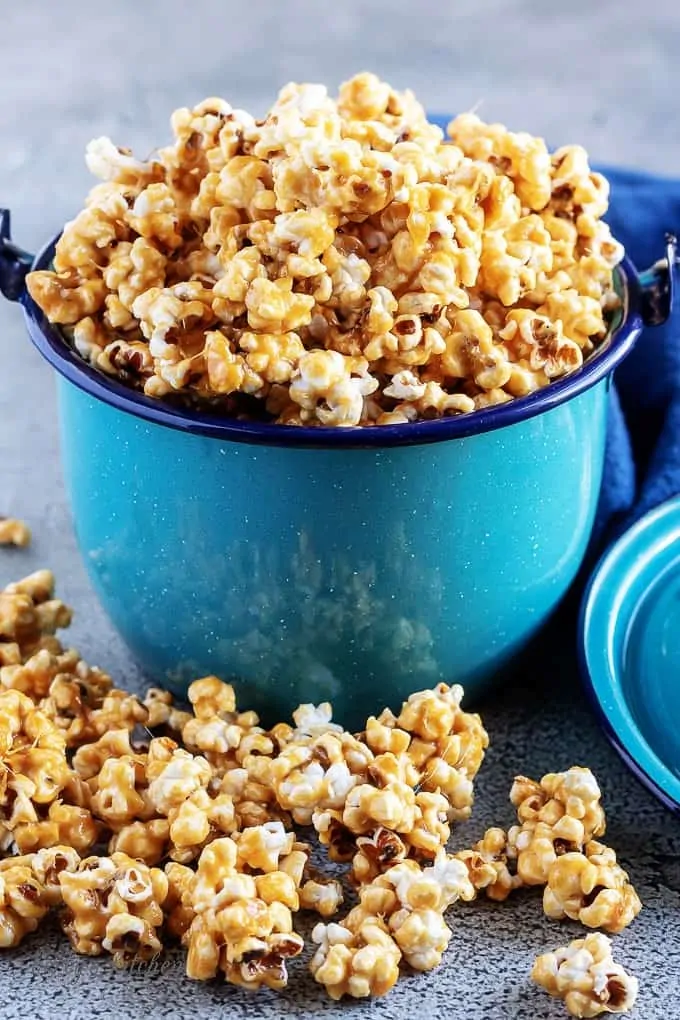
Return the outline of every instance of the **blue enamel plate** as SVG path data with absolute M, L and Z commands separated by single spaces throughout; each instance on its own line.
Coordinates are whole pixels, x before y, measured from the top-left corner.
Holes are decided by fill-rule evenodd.
M 673 498 L 642 518 L 613 545 L 600 562 L 584 596 L 580 624 L 581 660 L 583 675 L 606 732 L 618 752 L 641 781 L 669 807 L 680 812 L 680 498 Z

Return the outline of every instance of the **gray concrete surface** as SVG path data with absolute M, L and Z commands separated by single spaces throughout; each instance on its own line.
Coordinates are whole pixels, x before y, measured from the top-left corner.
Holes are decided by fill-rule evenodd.
M 165 138 L 170 110 L 208 94 L 223 94 L 236 104 L 263 110 L 277 86 L 290 79 L 327 81 L 332 86 L 358 69 L 373 69 L 399 86 L 412 86 L 431 110 L 455 111 L 481 103 L 482 115 L 562 141 L 582 141 L 596 158 L 675 174 L 680 166 L 680 7 L 672 0 L 648 6 L 625 0 L 577 0 L 558 8 L 541 0 L 455 0 L 451 2 L 382 0 L 352 3 L 179 0 L 120 0 L 115 6 L 72 0 L 55 3 L 0 0 L 0 204 L 12 207 L 17 241 L 34 249 L 78 208 L 88 183 L 81 153 L 88 138 L 105 133 L 143 153 Z M 0 961 L 0 1020 L 57 1017 L 73 1020 L 154 1020 L 209 1016 L 221 1010 L 233 1017 L 296 1018 L 337 1015 L 389 1019 L 411 1015 L 467 1020 L 558 1020 L 564 1008 L 530 987 L 526 977 L 534 954 L 577 936 L 578 928 L 544 920 L 537 896 L 529 894 L 501 906 L 482 903 L 454 912 L 454 938 L 442 968 L 429 975 L 405 978 L 391 996 L 377 1004 L 329 1005 L 298 960 L 287 993 L 249 998 L 231 987 L 199 986 L 184 981 L 180 956 L 171 954 L 166 968 L 145 975 L 114 972 L 107 961 L 75 958 L 54 929 L 37 935 Z M 639 921 L 616 940 L 617 954 L 642 982 L 636 1020 L 677 1018 L 680 987 L 680 828 L 677 821 L 642 789 L 606 745 L 579 691 L 573 659 L 554 663 L 544 649 L 523 690 L 510 687 L 491 699 L 484 714 L 494 743 L 481 775 L 474 818 L 454 834 L 457 845 L 479 835 L 487 823 L 509 821 L 507 793 L 514 772 L 537 775 L 578 762 L 591 765 L 600 777 L 610 820 L 608 839 L 620 853 L 646 904 Z M 78 559 L 60 477 L 53 379 L 25 338 L 19 309 L 0 301 L 0 510 L 27 517 L 36 539 L 30 552 L 0 552 L 0 584 L 43 564 L 57 571 L 61 595 L 77 609 L 71 638 L 91 662 L 101 663 L 124 685 L 138 686 L 142 679 L 98 607 Z

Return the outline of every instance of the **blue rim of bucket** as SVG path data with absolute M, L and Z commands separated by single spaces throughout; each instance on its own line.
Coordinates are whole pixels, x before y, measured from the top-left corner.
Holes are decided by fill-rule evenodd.
M 617 268 L 623 303 L 621 322 L 580 369 L 525 397 L 515 398 L 506 403 L 447 418 L 384 426 L 320 427 L 289 426 L 267 422 L 212 416 L 193 409 L 175 408 L 128 387 L 91 366 L 66 342 L 60 329 L 51 324 L 26 290 L 20 297 L 31 341 L 44 358 L 68 381 L 91 396 L 119 410 L 158 425 L 222 440 L 281 447 L 334 448 L 380 448 L 425 444 L 468 437 L 513 425 L 555 408 L 595 385 L 611 373 L 630 351 L 642 330 L 641 289 L 636 269 L 629 258 L 625 257 Z M 47 269 L 53 260 L 57 236 L 38 252 L 32 269 Z
M 671 771 L 658 756 L 643 735 L 630 713 L 625 711 L 614 721 L 604 709 L 599 690 L 621 690 L 614 670 L 606 668 L 604 672 L 605 680 L 601 685 L 593 674 L 589 660 L 588 649 L 593 640 L 589 624 L 589 616 L 600 598 L 607 600 L 605 585 L 615 572 L 621 558 L 630 547 L 636 544 L 644 533 L 665 517 L 677 514 L 680 498 L 674 497 L 647 513 L 626 531 L 600 558 L 582 598 L 579 612 L 577 650 L 580 674 L 589 701 L 608 741 L 638 780 L 671 811 L 680 815 L 680 800 L 671 794 L 663 784 L 663 777 L 669 777 L 677 782 Z M 609 648 L 610 630 L 598 636 L 597 644 Z M 627 741 L 632 737 L 639 746 L 639 753 L 634 753 Z M 616 617 L 612 617 L 611 627 Z

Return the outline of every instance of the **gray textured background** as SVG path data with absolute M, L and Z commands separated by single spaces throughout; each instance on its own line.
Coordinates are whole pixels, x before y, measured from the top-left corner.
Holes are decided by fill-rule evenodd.
M 480 104 L 480 115 L 541 134 L 554 142 L 579 141 L 600 161 L 633 165 L 671 174 L 680 172 L 680 9 L 674 0 L 656 1 L 653 16 L 632 0 L 577 0 L 563 7 L 542 0 L 425 0 L 409 5 L 399 0 L 376 0 L 328 5 L 321 0 L 202 2 L 120 0 L 114 5 L 66 0 L 57 3 L 0 0 L 0 204 L 12 207 L 16 240 L 34 249 L 77 209 L 88 184 L 82 153 L 89 137 L 105 133 L 143 154 L 166 139 L 171 109 L 215 93 L 256 112 L 264 109 L 278 86 L 291 79 L 324 81 L 333 86 L 357 70 L 373 69 L 399 87 L 411 86 L 432 111 L 457 111 Z M 680 830 L 677 822 L 637 785 L 603 740 L 579 694 L 574 663 L 554 663 L 544 655 L 542 670 L 523 691 L 509 690 L 492 700 L 484 715 L 494 744 L 480 776 L 478 804 L 472 821 L 456 833 L 457 844 L 481 834 L 486 823 L 509 821 L 507 791 L 515 771 L 537 775 L 578 762 L 590 764 L 600 777 L 610 818 L 609 839 L 629 868 L 646 906 L 639 920 L 617 940 L 617 953 L 642 980 L 637 1020 L 660 1020 L 680 1015 Z M 0 302 L 0 511 L 24 515 L 34 528 L 35 542 L 29 553 L 0 552 L 0 584 L 44 564 L 56 570 L 62 596 L 77 608 L 72 638 L 88 659 L 111 669 L 119 683 L 135 685 L 141 679 L 98 608 L 77 558 L 59 473 L 52 377 L 25 340 L 19 309 Z M 59 1016 L 73 1020 L 201 1017 L 220 1009 L 235 1017 L 305 1017 L 338 1015 L 298 964 L 286 995 L 249 998 L 231 988 L 197 986 L 183 981 L 181 961 L 173 955 L 164 972 L 147 976 L 114 973 L 107 962 L 72 957 L 56 932 L 47 931 L 0 962 L 0 1019 Z M 454 937 L 443 967 L 429 976 L 405 978 L 390 997 L 369 1009 L 371 1016 L 388 1020 L 410 1014 L 464 1020 L 552 1020 L 564 1015 L 562 1006 L 530 987 L 526 977 L 533 955 L 577 935 L 578 927 L 544 920 L 535 894 L 498 906 L 483 903 L 459 910 L 452 918 Z M 367 1005 L 349 1004 L 341 1012 L 352 1019 L 369 1016 Z M 545 687 L 551 703 L 541 707 Z

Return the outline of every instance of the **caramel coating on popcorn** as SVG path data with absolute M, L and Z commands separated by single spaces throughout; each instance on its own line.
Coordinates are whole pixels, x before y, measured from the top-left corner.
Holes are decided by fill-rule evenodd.
M 458 899 L 471 900 L 476 895 L 464 864 L 440 850 L 432 865 L 423 869 L 413 860 L 399 862 L 359 890 L 359 902 L 341 923 L 318 924 L 311 935 L 318 948 L 309 964 L 315 980 L 324 985 L 332 998 L 378 996 L 386 994 L 397 980 L 401 959 L 417 970 L 426 971 L 437 967 L 452 935 L 443 917 L 444 911 Z
M 568 946 L 543 954 L 536 959 L 531 972 L 532 980 L 551 995 L 564 1001 L 568 1013 L 574 1017 L 587 1018 L 598 1016 L 604 1013 L 613 1014 L 626 1012 L 632 1009 L 637 997 L 638 981 L 613 960 L 610 939 L 600 933 L 590 933 L 585 938 L 572 941 Z
M 44 887 L 36 877 L 29 863 L 23 858 L 10 859 L 0 863 L 0 948 L 9 948 L 19 945 L 25 936 L 36 930 L 40 922 L 49 910 L 49 905 Z
M 612 933 L 620 932 L 635 919 L 642 906 L 638 896 L 626 873 L 617 862 L 615 851 L 593 840 L 587 843 L 583 852 L 567 853 L 557 859 L 551 866 L 543 899 L 544 910 L 549 917 L 560 920 L 565 917 L 578 921 L 588 928 L 599 928 Z
M 440 684 L 433 690 L 413 695 L 402 707 L 399 717 L 388 710 L 368 720 L 365 732 L 357 739 L 347 734 L 327 732 L 310 740 L 290 739 L 270 765 L 270 779 L 280 805 L 291 811 L 296 822 L 307 825 L 310 819 L 334 861 L 352 860 L 352 878 L 359 884 L 367 882 L 396 861 L 408 858 L 433 859 L 450 836 L 449 821 L 468 817 L 472 804 L 473 780 L 481 764 L 488 738 L 478 717 L 460 710 L 462 688 Z
M 96 839 L 97 827 L 92 818 L 78 777 L 71 768 L 66 756 L 66 744 L 62 734 L 28 696 L 20 691 L 11 689 L 0 691 L 0 850 L 12 849 L 24 853 L 59 844 L 67 844 L 80 850 L 87 849 Z
M 31 533 L 30 529 L 26 523 L 18 518 L 6 517 L 0 515 L 0 546 L 7 545 L 11 545 L 19 547 L 26 547 L 30 544 L 31 538 Z
M 499 901 L 505 900 L 511 892 L 523 885 L 522 879 L 516 872 L 514 854 L 509 850 L 507 833 L 502 828 L 492 827 L 486 831 L 483 837 L 469 849 L 460 850 L 455 854 L 456 858 L 464 863 L 468 871 L 470 880 L 476 891 L 483 890 L 488 898 Z
M 517 777 L 511 791 L 511 801 L 516 808 L 520 825 L 514 826 L 508 831 L 508 844 L 517 860 L 517 873 L 526 885 L 542 885 L 547 882 L 550 869 L 560 855 L 579 851 L 592 839 L 603 834 L 605 830 L 605 817 L 600 801 L 600 789 L 590 769 L 575 766 L 562 773 L 548 774 L 538 783 L 524 777 Z
M 324 986 L 329 996 L 336 1000 L 346 995 L 356 998 L 379 997 L 388 993 L 395 985 L 399 976 L 399 966 L 402 956 L 401 951 L 384 924 L 378 917 L 367 918 L 355 932 L 337 923 L 317 924 L 312 932 L 312 940 L 318 947 L 311 961 L 310 968 L 315 980 Z
M 156 956 L 162 948 L 158 933 L 163 920 L 163 905 L 168 893 L 168 879 L 164 872 L 156 868 L 150 868 L 119 851 L 108 857 L 91 857 L 83 859 L 74 871 L 61 871 L 59 879 L 64 906 L 61 922 L 74 950 L 85 955 L 111 954 L 115 965 L 123 967 L 134 961 L 145 962 Z
M 338 427 L 391 424 L 471 412 L 525 395 L 578 368 L 607 332 L 609 314 L 618 304 L 612 273 L 623 252 L 600 219 L 608 207 L 608 182 L 590 169 L 584 149 L 567 145 L 551 155 L 542 140 L 463 113 L 450 124 L 446 141 L 410 92 L 399 93 L 370 73 L 361 73 L 342 85 L 336 100 L 320 85 L 288 83 L 262 121 L 214 96 L 172 115 L 173 142 L 144 162 L 104 137 L 87 146 L 86 165 L 100 181 L 58 242 L 54 270 L 28 274 L 29 291 L 51 321 L 65 326 L 76 351 L 102 371 L 158 400 L 174 395 L 195 406 L 208 402 L 226 414 L 261 415 L 282 424 Z
M 239 844 L 229 837 L 221 837 L 203 849 L 193 883 L 181 874 L 175 878 L 180 904 L 190 903 L 194 916 L 181 938 L 188 949 L 187 974 L 194 979 L 208 980 L 221 971 L 227 981 L 252 989 L 267 987 L 277 989 L 285 986 L 288 980 L 286 961 L 302 952 L 303 940 L 293 931 L 292 912 L 298 909 L 299 901 L 293 877 L 280 870 L 271 870 L 263 874 L 249 874 L 239 870 Z M 258 855 L 258 862 L 271 864 L 271 838 L 253 833 L 248 838 L 259 850 L 268 847 L 265 859 Z M 184 921 L 174 905 L 174 925 L 181 927 Z M 276 852 L 283 848 L 279 839 Z
M 45 648 L 63 650 L 54 635 L 57 629 L 68 626 L 71 620 L 71 610 L 62 602 L 54 598 L 54 577 L 50 571 L 41 570 L 9 585 L 0 591 L 0 667 L 23 664 L 33 653 Z M 13 685 L 3 682 L 2 687 Z

